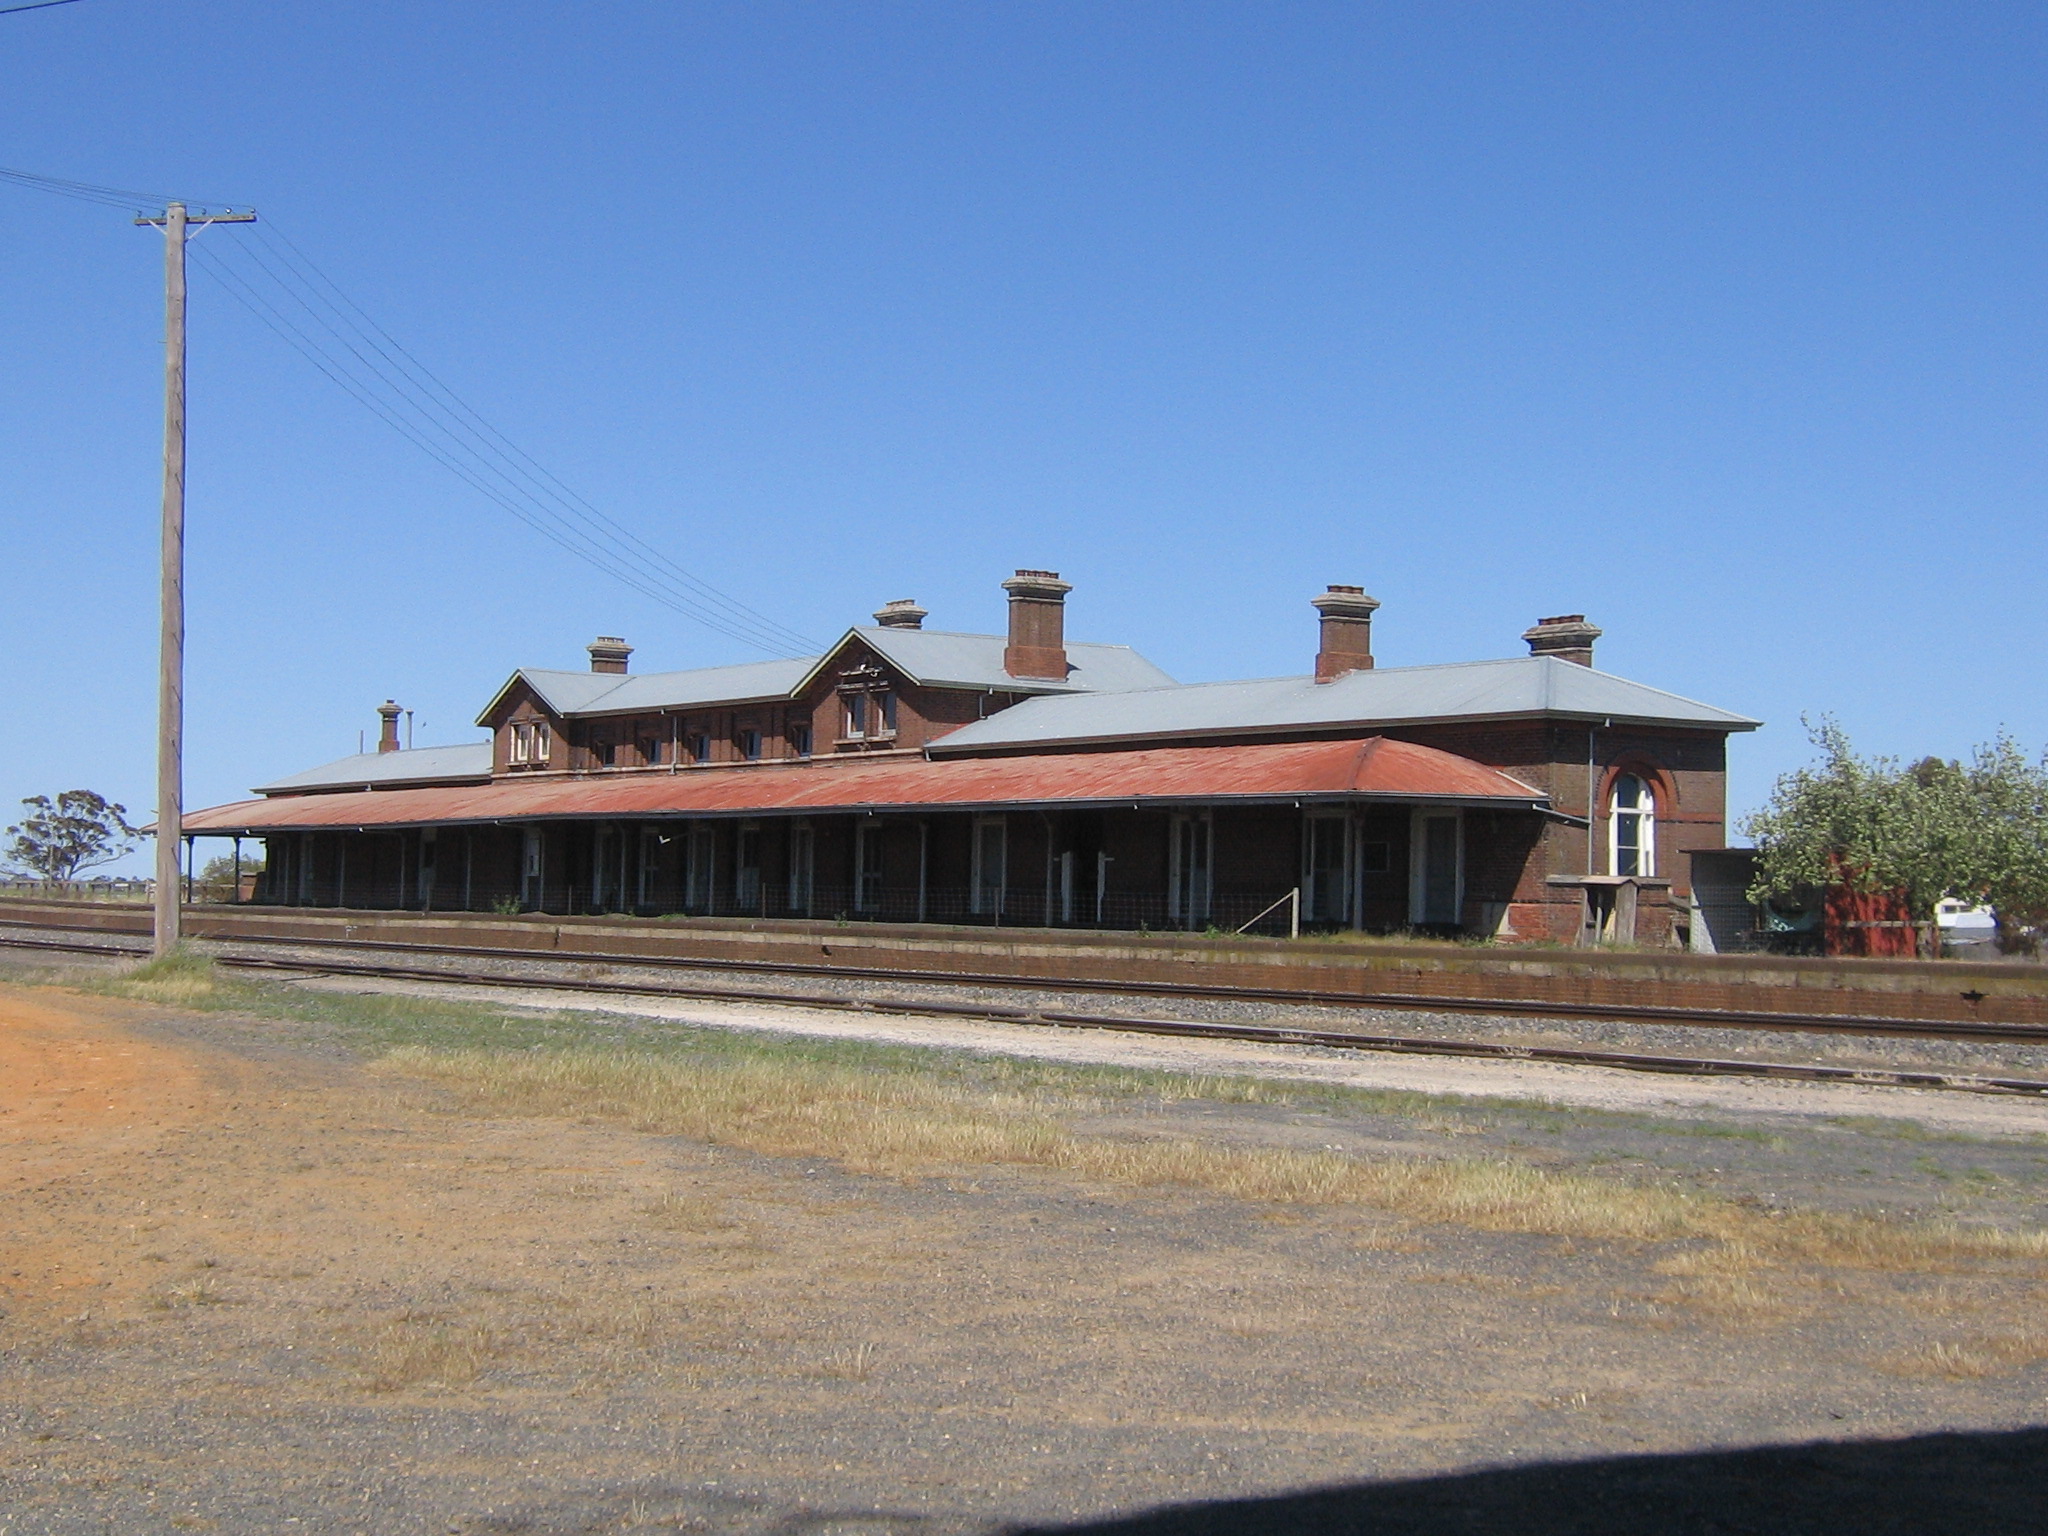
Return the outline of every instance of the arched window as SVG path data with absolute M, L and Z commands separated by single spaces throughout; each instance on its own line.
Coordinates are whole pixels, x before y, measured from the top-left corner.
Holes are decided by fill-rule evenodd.
M 1624 774 L 1617 777 L 1612 786 L 1610 802 L 1610 832 L 1611 872 L 1617 876 L 1649 877 L 1655 875 L 1655 800 L 1650 784 L 1635 774 Z

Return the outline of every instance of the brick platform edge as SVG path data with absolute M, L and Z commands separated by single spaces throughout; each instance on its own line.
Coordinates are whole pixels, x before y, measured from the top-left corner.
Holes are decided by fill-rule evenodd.
M 1310 1000 L 1509 1010 L 1520 1004 L 1545 1013 L 1627 1009 L 1755 1023 L 1813 1018 L 1956 1026 L 1958 1034 L 2048 1031 L 2048 968 L 2030 964 L 1682 955 L 1662 952 L 1484 947 L 1342 938 L 1298 940 L 744 919 L 509 916 L 196 905 L 187 909 L 186 932 L 221 940 L 370 941 L 390 945 L 489 949 L 511 955 L 686 962 L 694 965 L 1106 988 L 1233 990 Z M 130 904 L 0 898 L 0 925 L 139 935 L 148 932 L 149 911 Z

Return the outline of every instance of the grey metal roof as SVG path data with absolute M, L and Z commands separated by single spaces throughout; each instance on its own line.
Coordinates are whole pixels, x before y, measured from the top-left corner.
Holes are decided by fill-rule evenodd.
M 629 675 L 528 668 L 519 669 L 505 688 L 523 680 L 550 710 L 561 716 L 639 712 L 786 697 L 817 662 L 816 656 L 669 672 Z M 477 721 L 482 725 L 504 694 L 502 687 Z
M 1174 685 L 1171 677 L 1128 646 L 1069 642 L 1066 647 L 1071 671 L 1065 680 L 1015 678 L 1002 665 L 1007 642 L 1004 636 L 862 625 L 848 631 L 920 684 L 1017 692 L 1076 693 L 1089 691 L 1116 692 Z
M 489 779 L 493 764 L 493 749 L 490 741 L 389 752 L 357 754 L 256 787 L 253 793 L 267 794 L 324 789 L 391 787 L 395 785 Z
M 1758 721 L 1551 656 L 1357 671 L 1325 684 L 1299 677 L 1176 686 L 1115 693 L 1032 698 L 946 735 L 929 746 L 934 755 L 1085 742 L 1185 738 L 1466 719 L 1545 717 L 1680 725 L 1732 731 L 1755 730 Z
M 824 655 L 671 672 L 630 675 L 529 668 L 518 669 L 477 720 L 483 725 L 509 688 L 523 680 L 550 710 L 563 717 L 680 709 L 790 697 L 849 639 L 857 637 L 915 682 L 935 686 L 1026 692 L 1122 691 L 1171 685 L 1174 679 L 1127 646 L 1080 643 L 1067 645 L 1071 671 L 1066 681 L 1014 678 L 1003 670 L 1004 636 L 871 627 L 857 627 Z

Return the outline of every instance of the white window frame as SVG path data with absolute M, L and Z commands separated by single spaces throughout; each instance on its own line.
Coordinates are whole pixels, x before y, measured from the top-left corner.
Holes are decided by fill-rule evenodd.
M 855 839 L 853 871 L 853 906 L 855 911 L 865 913 L 879 912 L 881 908 L 885 870 L 883 862 L 884 844 L 884 824 L 877 818 L 862 818 L 854 824 Z
M 716 905 L 716 850 L 715 829 L 710 822 L 699 820 L 688 824 L 685 847 L 685 908 L 702 915 L 712 912 Z
M 759 822 L 742 822 L 735 832 L 734 885 L 736 909 L 742 913 L 751 914 L 759 909 L 763 890 L 762 873 L 762 848 L 763 830 Z
M 1624 771 L 1615 777 L 1608 794 L 1608 861 L 1610 875 L 1652 879 L 1656 874 L 1656 838 L 1657 803 L 1655 786 L 1645 775 Z M 1632 871 L 1622 870 L 1623 855 L 1622 832 L 1625 821 L 1634 824 L 1641 837 L 1636 849 L 1638 868 Z M 1624 784 L 1637 785 L 1639 796 L 1638 805 L 1623 807 L 1620 799 Z
M 644 826 L 641 830 L 639 840 L 639 861 L 637 873 L 637 889 L 638 905 L 645 907 L 654 904 L 654 878 L 659 859 L 659 850 L 668 840 L 658 827 Z
M 1353 926 L 1357 901 L 1357 887 L 1355 848 L 1357 829 L 1349 811 L 1340 810 L 1311 810 L 1304 814 L 1301 869 L 1302 915 L 1304 921 L 1335 922 L 1343 926 Z M 1322 828 L 1334 828 L 1338 851 L 1336 911 L 1325 911 L 1319 899 L 1315 876 L 1315 857 L 1318 832 Z
M 810 822 L 797 822 L 790 830 L 788 881 L 790 910 L 798 916 L 810 916 L 814 904 L 815 878 L 815 834 Z
M 971 860 L 970 911 L 977 915 L 1002 917 L 1007 885 L 1007 822 L 1005 816 L 979 816 L 974 819 Z M 991 882 L 986 855 L 986 832 L 995 832 L 995 866 Z
M 1418 807 L 1411 818 L 1409 858 L 1410 891 L 1409 918 L 1411 925 L 1419 926 L 1432 921 L 1428 916 L 1427 859 L 1428 823 L 1433 820 L 1450 820 L 1455 825 L 1455 876 L 1452 906 L 1453 922 L 1461 922 L 1466 892 L 1466 876 L 1462 810 L 1454 807 Z
M 508 762 L 516 766 L 529 766 L 546 763 L 549 759 L 551 743 L 549 727 L 545 721 L 530 720 L 512 722 Z
M 539 909 L 545 894 L 545 836 L 540 828 L 528 827 L 523 830 L 521 864 L 521 901 L 523 906 Z
M 1190 930 L 1210 919 L 1213 907 L 1214 871 L 1213 821 L 1209 812 L 1178 813 L 1170 818 L 1168 920 Z M 1199 849 L 1201 856 L 1197 867 L 1190 870 L 1190 853 Z

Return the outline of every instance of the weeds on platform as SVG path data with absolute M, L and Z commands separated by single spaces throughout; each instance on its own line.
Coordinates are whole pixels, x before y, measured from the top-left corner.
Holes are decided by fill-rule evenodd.
M 382 1067 L 441 1084 L 496 1112 L 588 1118 L 780 1156 L 833 1155 L 854 1171 L 905 1176 L 990 1164 L 1042 1168 L 1115 1185 L 1187 1188 L 1266 1203 L 1375 1206 L 1415 1220 L 1501 1231 L 1614 1240 L 1709 1240 L 1720 1257 L 1682 1266 L 1726 1289 L 1728 1274 L 1787 1260 L 1872 1269 L 1921 1269 L 1966 1261 L 2048 1258 L 2048 1232 L 2008 1232 L 1937 1222 L 1803 1211 L 1765 1212 L 1697 1192 L 1533 1166 L 1508 1159 L 1362 1158 L 1339 1152 L 1228 1146 L 1188 1139 L 1144 1140 L 1075 1133 L 1063 1121 L 1075 1102 L 1053 1091 L 974 1087 L 925 1074 L 837 1066 L 744 1052 L 713 1058 L 666 1057 L 633 1048 L 577 1048 L 539 1053 L 401 1046 L 384 1057 Z
M 1924 1269 L 1992 1259 L 2048 1259 L 2048 1231 L 2004 1232 L 1957 1223 L 1795 1210 L 1762 1211 L 1694 1191 L 1498 1158 L 1363 1158 L 1340 1152 L 1228 1146 L 1189 1138 L 1146 1140 L 1073 1132 L 1067 1120 L 1118 1100 L 1179 1098 L 1255 1103 L 1325 1102 L 1416 1119 L 1489 1113 L 1456 1098 L 1022 1060 L 961 1051 L 776 1035 L 414 996 L 286 986 L 223 975 L 202 955 L 185 952 L 88 985 L 91 990 L 186 1007 L 228 1009 L 328 1025 L 373 1056 L 382 1069 L 437 1083 L 497 1112 L 593 1118 L 779 1156 L 834 1156 L 854 1170 L 902 1176 L 988 1164 L 1039 1168 L 1124 1186 L 1175 1186 L 1278 1204 L 1374 1206 L 1420 1221 L 1570 1237 L 1715 1243 L 1723 1257 L 1693 1274 L 1713 1286 L 1768 1262 L 1793 1261 L 1872 1269 Z

